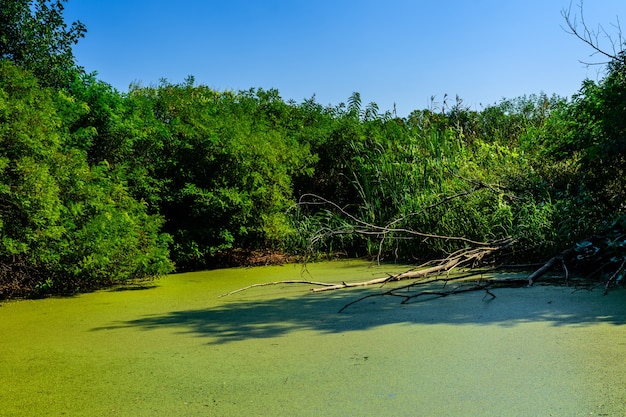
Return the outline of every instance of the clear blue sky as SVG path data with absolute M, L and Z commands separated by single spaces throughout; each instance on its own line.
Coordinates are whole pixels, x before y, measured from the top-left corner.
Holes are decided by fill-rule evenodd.
M 594 60 L 588 47 L 564 31 L 561 11 L 569 7 L 569 0 L 359 0 L 169 0 L 68 0 L 64 14 L 67 21 L 82 20 L 89 32 L 74 49 L 78 62 L 89 71 L 96 71 L 100 79 L 125 92 L 132 81 L 151 86 L 164 77 L 174 83 L 182 82 L 188 75 L 193 75 L 198 83 L 220 90 L 245 90 L 258 87 L 278 89 L 283 99 L 300 102 L 314 94 L 318 103 L 335 105 L 345 101 L 355 91 L 360 92 L 364 104 L 376 101 L 381 111 L 392 109 L 395 102 L 398 116 L 405 116 L 413 110 L 429 107 L 431 95 L 440 103 L 444 94 L 460 96 L 473 109 L 508 98 L 542 92 L 569 97 L 576 92 L 585 78 L 597 79 L 600 68 L 583 66 L 579 60 Z M 599 23 L 612 32 L 618 17 L 626 20 L 626 0 L 592 0 L 584 3 L 585 20 L 594 29 Z M 573 11 L 577 13 L 578 0 L 574 0 Z

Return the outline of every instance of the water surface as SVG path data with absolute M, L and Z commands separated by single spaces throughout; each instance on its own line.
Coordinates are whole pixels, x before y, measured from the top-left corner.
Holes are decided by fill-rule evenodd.
M 301 266 L 293 265 L 171 275 L 146 286 L 129 290 L 110 290 L 66 298 L 1 303 L 0 312 L 0 415 L 5 416 L 526 416 L 626 416 L 626 360 L 626 291 L 617 290 L 604 297 L 601 291 L 577 291 L 563 287 L 540 287 L 494 291 L 497 297 L 489 302 L 481 293 L 465 294 L 401 305 L 398 299 L 371 298 L 337 315 L 339 308 L 370 290 L 360 289 L 330 293 L 308 294 L 308 286 L 280 286 L 257 288 L 221 299 L 218 295 L 257 282 L 301 278 Z M 342 261 L 308 265 L 310 279 L 336 282 L 369 279 L 399 270 L 398 266 L 375 267 L 360 261 Z

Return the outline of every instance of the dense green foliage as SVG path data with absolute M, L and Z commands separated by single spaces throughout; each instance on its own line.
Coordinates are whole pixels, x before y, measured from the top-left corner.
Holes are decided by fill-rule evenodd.
M 358 92 L 334 107 L 323 107 L 312 98 L 301 103 L 285 102 L 276 90 L 215 91 L 190 79 L 177 85 L 165 81 L 150 87 L 134 85 L 124 94 L 76 66 L 70 48 L 86 31 L 80 22 L 67 27 L 62 18 L 62 2 L 0 1 L 0 296 L 82 289 L 173 271 L 210 267 L 232 251 L 262 249 L 294 254 L 345 253 L 349 255 L 412 260 L 440 256 L 475 243 L 510 237 L 518 243 L 509 255 L 513 261 L 543 258 L 599 232 L 612 236 L 610 241 L 582 244 L 581 248 L 611 247 L 609 263 L 624 265 L 626 113 L 626 72 L 622 59 L 608 64 L 606 77 L 598 82 L 584 81 L 579 93 L 570 100 L 541 94 L 507 100 L 479 110 L 467 109 L 459 98 L 453 105 L 415 111 L 403 119 L 379 111 L 375 103 L 363 106 Z
M 86 32 L 86 27 L 80 22 L 73 22 L 68 29 L 64 21 L 63 14 L 65 0 L 0 0 L 0 59 L 8 59 L 33 72 L 38 79 L 40 85 L 56 87 L 64 87 L 72 80 L 77 70 L 72 52 L 72 48 Z
M 292 203 L 292 177 L 309 173 L 311 155 L 306 144 L 299 142 L 284 125 L 289 119 L 292 109 L 281 100 L 276 91 L 216 92 L 202 86 L 194 87 L 189 82 L 182 85 L 163 84 L 157 88 L 132 88 L 128 98 L 132 105 L 141 110 L 143 120 L 149 120 L 157 131 L 157 141 L 150 144 L 153 158 L 144 162 L 151 180 L 161 185 L 153 193 L 142 190 L 143 198 L 156 202 L 153 208 L 168 219 L 165 230 L 175 238 L 174 259 L 181 268 L 206 266 L 206 260 L 220 251 L 234 247 L 277 247 L 292 231 L 284 212 Z
M 55 289 L 59 291 L 90 287 L 132 278 L 165 273 L 172 270 L 168 255 L 168 236 L 161 233 L 162 219 L 158 216 L 148 214 L 145 204 L 133 198 L 128 192 L 124 172 L 111 166 L 105 161 L 89 164 L 84 151 L 68 145 L 70 136 L 61 117 L 89 111 L 85 103 L 78 102 L 62 90 L 42 89 L 35 78 L 5 60 L 0 65 L 0 183 L 1 224 L 0 257 L 3 267 L 0 273 L 0 290 L 13 292 Z
M 550 108 L 539 111 L 541 106 L 556 108 L 564 101 L 539 95 L 502 103 L 479 112 L 464 109 L 460 102 L 453 108 L 435 112 L 430 110 L 414 111 L 407 119 L 392 118 L 387 115 L 373 115 L 367 110 L 353 112 L 351 106 L 335 115 L 344 134 L 346 119 L 352 120 L 351 133 L 341 142 L 345 149 L 332 152 L 342 158 L 329 164 L 342 171 L 334 174 L 341 184 L 339 193 L 316 193 L 335 202 L 345 208 L 332 229 L 327 229 L 319 240 L 361 255 L 379 255 L 421 258 L 452 251 L 467 244 L 467 240 L 484 241 L 510 236 L 531 246 L 535 252 L 554 245 L 554 205 L 540 175 L 536 171 L 537 155 L 527 151 L 530 130 L 542 128 Z M 408 240 L 406 230 L 461 239 L 423 238 Z M 352 107 L 359 101 L 357 96 L 351 99 Z M 328 213 L 321 212 L 317 215 L 328 217 Z M 362 221 L 356 223 L 349 215 Z M 350 197 L 337 200 L 341 195 Z

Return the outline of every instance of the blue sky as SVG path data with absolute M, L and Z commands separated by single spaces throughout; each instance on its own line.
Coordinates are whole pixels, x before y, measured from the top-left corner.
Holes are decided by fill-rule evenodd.
M 81 20 L 89 31 L 74 49 L 79 64 L 119 90 L 126 91 L 131 82 L 152 86 L 164 78 L 174 83 L 181 82 L 190 74 L 197 82 L 218 90 L 245 90 L 258 87 L 278 89 L 283 99 L 299 102 L 314 95 L 318 103 L 336 105 L 347 100 L 353 91 L 359 91 L 364 103 L 376 102 L 381 111 L 391 110 L 395 103 L 398 116 L 407 116 L 412 110 L 430 107 L 431 95 L 440 104 L 445 94 L 453 98 L 458 95 L 466 105 L 477 110 L 502 99 L 543 92 L 569 97 L 576 92 L 585 78 L 598 79 L 601 67 L 581 65 L 580 60 L 594 60 L 588 47 L 564 31 L 561 11 L 571 6 L 569 0 L 359 0 L 258 0 L 180 0 L 176 2 L 156 0 L 69 0 L 65 5 L 65 21 Z M 584 3 L 585 20 L 593 29 L 600 23 L 610 32 L 616 33 L 612 25 L 620 18 L 626 19 L 626 0 L 594 0 Z M 579 3 L 575 0 L 572 6 L 575 13 Z

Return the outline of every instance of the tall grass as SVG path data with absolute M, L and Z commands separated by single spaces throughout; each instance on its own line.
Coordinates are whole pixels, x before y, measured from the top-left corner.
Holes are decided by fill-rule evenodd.
M 393 120 L 376 120 L 363 122 L 362 140 L 353 140 L 348 143 L 350 159 L 346 164 L 345 177 L 354 197 L 350 203 L 342 207 L 325 204 L 323 212 L 317 211 L 317 228 L 310 229 L 311 221 L 301 224 L 300 236 L 316 237 L 312 240 L 325 249 L 344 250 L 382 259 L 400 258 L 406 260 L 438 256 L 455 251 L 475 241 L 483 242 L 508 237 L 524 242 L 535 250 L 542 250 L 554 240 L 552 225 L 555 208 L 547 194 L 535 193 L 530 185 L 537 181 L 532 167 L 533 161 L 514 145 L 467 133 L 467 129 L 457 123 L 442 123 L 438 114 L 437 122 L 422 124 L 418 127 L 405 127 L 401 135 L 396 135 L 397 123 Z

